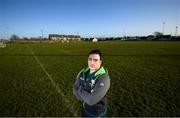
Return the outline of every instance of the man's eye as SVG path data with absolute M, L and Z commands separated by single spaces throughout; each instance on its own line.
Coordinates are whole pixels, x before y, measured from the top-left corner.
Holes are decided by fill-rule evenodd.
M 97 62 L 99 60 L 95 59 L 93 61 Z

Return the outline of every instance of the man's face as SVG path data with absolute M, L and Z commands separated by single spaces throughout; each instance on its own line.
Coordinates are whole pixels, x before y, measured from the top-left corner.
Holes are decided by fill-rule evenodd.
M 99 54 L 90 54 L 88 58 L 88 67 L 89 67 L 91 71 L 95 71 L 99 69 L 101 65 L 102 61 L 101 59 L 100 61 L 100 57 Z

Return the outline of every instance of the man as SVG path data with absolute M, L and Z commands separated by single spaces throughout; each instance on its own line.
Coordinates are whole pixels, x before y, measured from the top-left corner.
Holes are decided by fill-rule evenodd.
M 82 115 L 84 117 L 105 117 L 107 113 L 107 107 L 106 94 L 108 90 L 110 87 L 110 80 L 107 69 L 105 67 L 101 66 L 102 62 L 101 53 L 99 50 L 91 50 L 93 51 L 89 52 L 88 59 L 88 67 L 83 68 L 79 73 L 76 78 L 75 82 L 73 86 L 73 92 L 77 99 L 83 102 Z

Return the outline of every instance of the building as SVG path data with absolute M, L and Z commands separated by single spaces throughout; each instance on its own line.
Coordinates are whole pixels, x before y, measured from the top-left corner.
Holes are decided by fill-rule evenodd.
M 49 40 L 54 41 L 58 41 L 63 43 L 64 42 L 76 42 L 81 41 L 81 37 L 78 35 L 65 35 L 53 34 L 49 34 Z
M 6 47 L 6 43 L 0 42 L 0 48 L 5 48 Z
M 93 42 L 97 42 L 99 40 L 97 38 L 93 38 L 92 41 Z

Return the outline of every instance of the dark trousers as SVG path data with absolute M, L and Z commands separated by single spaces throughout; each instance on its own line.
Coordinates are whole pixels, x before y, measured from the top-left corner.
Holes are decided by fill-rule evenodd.
M 82 109 L 81 116 L 84 117 L 107 117 L 107 107 L 106 110 L 101 113 L 101 114 L 97 116 L 88 112 L 82 107 Z

